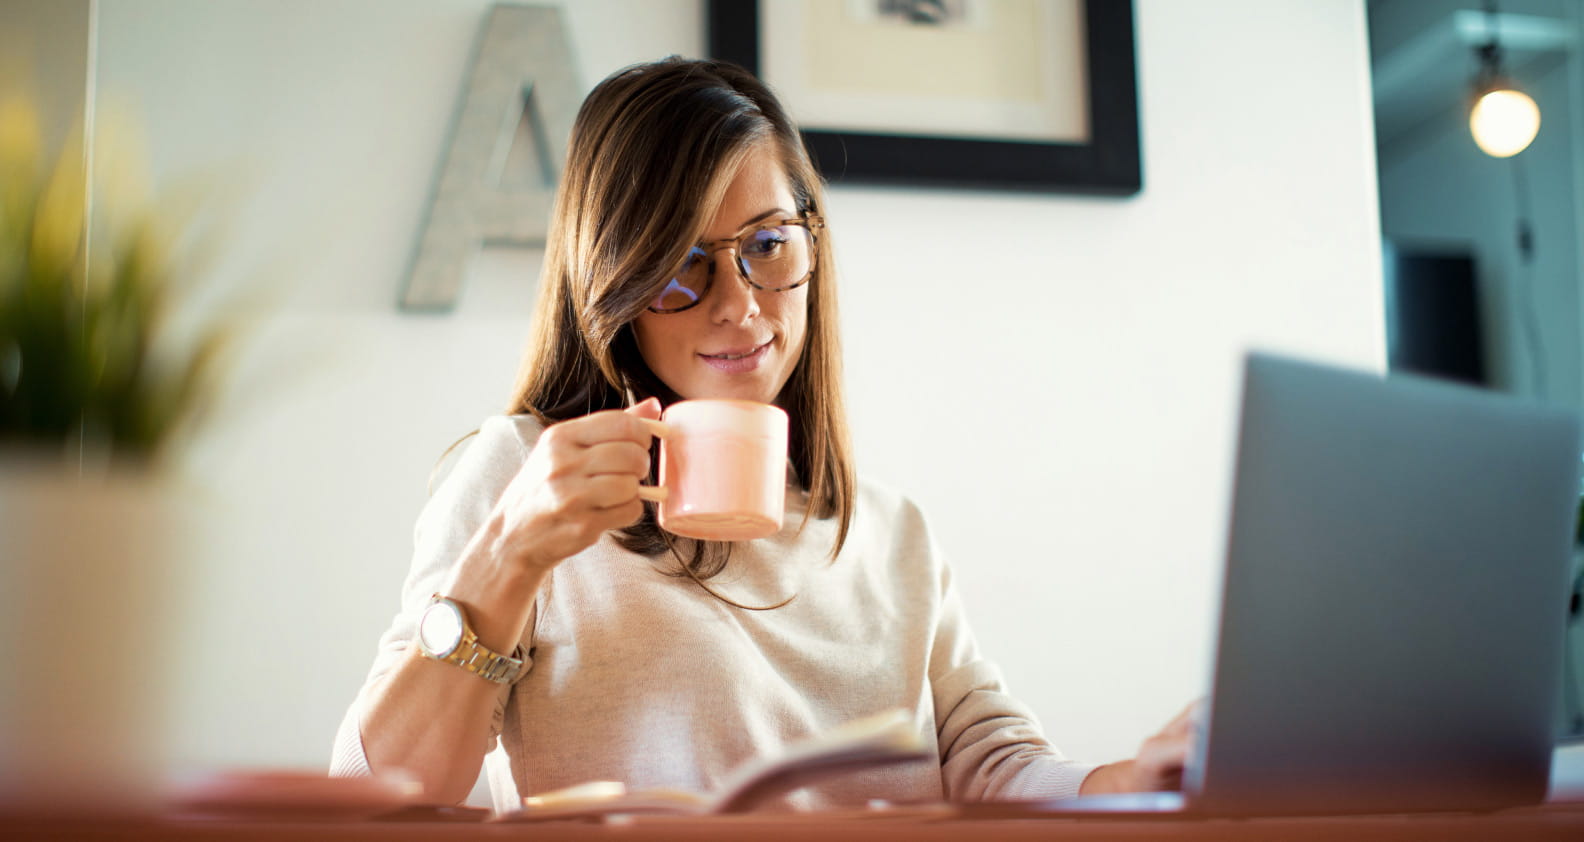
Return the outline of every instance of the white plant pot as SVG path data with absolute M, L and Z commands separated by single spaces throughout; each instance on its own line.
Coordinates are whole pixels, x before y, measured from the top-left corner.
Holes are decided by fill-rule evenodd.
M 0 455 L 0 702 L 0 810 L 140 812 L 155 809 L 165 779 L 171 626 L 180 605 L 184 518 L 177 485 L 145 472 L 113 471 L 84 479 L 68 468 Z

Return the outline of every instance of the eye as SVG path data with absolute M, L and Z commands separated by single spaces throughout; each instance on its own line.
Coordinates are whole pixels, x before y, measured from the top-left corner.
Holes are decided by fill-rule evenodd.
M 692 247 L 684 258 L 678 271 L 679 276 L 684 275 L 698 266 L 699 263 L 708 260 L 708 256 L 702 248 L 696 246 Z
M 763 259 L 776 256 L 788 241 L 782 230 L 778 228 L 766 228 L 753 232 L 745 241 L 742 248 L 742 254 L 745 258 L 756 259 Z

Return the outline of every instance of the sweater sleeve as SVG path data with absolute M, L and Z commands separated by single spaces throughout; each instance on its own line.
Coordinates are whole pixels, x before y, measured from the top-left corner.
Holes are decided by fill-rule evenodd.
M 1046 740 L 1032 711 L 1008 693 L 998 667 L 983 658 L 972 634 L 949 567 L 932 540 L 929 553 L 936 562 L 939 587 L 939 614 L 928 666 L 941 756 L 943 784 L 948 800 L 961 801 L 1065 798 L 1076 796 L 1083 781 L 1099 764 L 1071 761 Z
M 400 609 L 380 639 L 371 670 L 338 729 L 332 751 L 331 776 L 371 775 L 361 736 L 360 724 L 364 707 L 371 693 L 410 650 L 420 616 L 477 529 L 484 523 L 492 509 L 525 460 L 528 452 L 512 418 L 497 415 L 486 421 L 422 509 L 414 528 L 414 551 L 409 572 L 402 589 Z M 512 685 L 501 685 L 496 701 L 489 738 L 493 748 L 501 729 Z M 532 630 L 537 611 L 531 612 L 527 628 Z M 527 674 L 529 663 L 518 677 Z

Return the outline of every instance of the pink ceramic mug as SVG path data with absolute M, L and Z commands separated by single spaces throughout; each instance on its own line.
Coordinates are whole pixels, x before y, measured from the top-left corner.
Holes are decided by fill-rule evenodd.
M 682 401 L 668 406 L 654 432 L 662 438 L 658 486 L 640 486 L 640 496 L 658 503 L 658 523 L 666 530 L 686 537 L 723 541 L 749 540 L 773 535 L 781 529 L 784 511 L 788 441 L 788 415 L 778 407 L 748 401 L 707 399 Z

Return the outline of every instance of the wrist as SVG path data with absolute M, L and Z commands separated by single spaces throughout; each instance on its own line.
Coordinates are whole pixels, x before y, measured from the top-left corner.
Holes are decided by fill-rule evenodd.
M 526 666 L 522 645 L 515 645 L 510 653 L 496 651 L 479 639 L 464 607 L 457 601 L 436 593 L 419 621 L 416 639 L 420 652 L 428 658 L 457 666 L 488 681 L 499 684 L 512 684 Z
M 480 642 L 497 651 L 509 651 L 519 640 L 534 600 L 546 574 L 545 569 L 526 564 L 502 551 L 496 537 L 502 530 L 492 517 L 492 522 L 483 527 L 464 551 L 448 580 L 442 583 L 441 594 L 455 601 L 465 609 Z
M 1122 793 L 1139 791 L 1135 781 L 1134 760 L 1125 760 L 1102 765 L 1093 770 L 1084 780 L 1080 786 L 1079 795 Z
M 504 513 L 497 509 L 493 512 L 475 535 L 464 555 L 480 554 L 498 568 L 491 573 L 507 586 L 529 583 L 535 584 L 563 559 L 542 556 L 538 543 L 520 529 L 509 528 Z
M 520 592 L 535 590 L 546 573 L 555 566 L 553 561 L 539 558 L 519 533 L 508 526 L 504 515 L 498 511 L 492 513 L 486 521 L 475 533 L 463 551 L 458 568 L 467 567 L 470 577 L 487 580 L 492 589 Z

